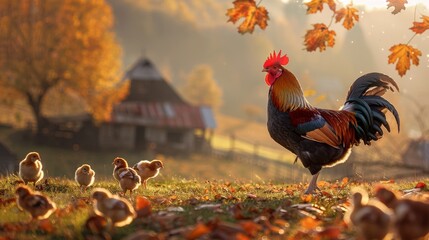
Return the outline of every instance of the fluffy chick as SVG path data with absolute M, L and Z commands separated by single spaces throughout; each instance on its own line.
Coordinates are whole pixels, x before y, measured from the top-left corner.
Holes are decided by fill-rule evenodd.
M 162 162 L 159 160 L 154 159 L 156 160 L 149 161 L 147 160 L 143 160 L 134 165 L 133 167 L 141 178 L 143 186 L 146 190 L 147 186 L 147 182 L 149 178 L 154 178 L 159 174 L 160 170 L 160 169 L 164 167 Z
M 56 209 L 56 204 L 47 197 L 38 192 L 33 191 L 28 187 L 23 185 L 16 188 L 15 194 L 17 195 L 17 204 L 19 209 L 24 210 L 30 213 L 32 217 L 32 220 L 38 219 L 39 220 L 48 218 Z
M 121 158 L 115 158 L 113 163 L 115 166 L 114 174 L 113 174 L 115 178 L 118 177 L 120 186 L 123 191 L 124 195 L 125 195 L 127 191 L 130 191 L 130 198 L 132 194 L 132 191 L 138 188 L 141 184 L 141 179 L 140 177 L 134 169 L 128 167 L 128 165 L 125 159 Z
M 388 207 L 392 209 L 394 212 L 395 217 L 394 224 L 396 232 L 399 238 L 405 240 L 420 239 L 429 237 L 429 203 L 427 203 L 410 199 L 400 199 L 398 195 L 384 187 L 379 187 L 376 191 L 376 197 Z
M 79 185 L 79 186 L 85 190 L 94 183 L 95 179 L 95 171 L 91 169 L 91 166 L 87 164 L 84 164 L 78 168 L 77 169 L 75 172 L 75 180 Z
M 360 188 L 355 188 L 353 192 L 351 200 L 352 202 L 352 206 L 349 210 L 344 216 L 344 220 L 348 225 L 352 224 L 357 230 L 359 235 L 364 239 L 370 240 L 371 239 L 384 239 L 389 232 L 391 227 L 391 211 L 384 206 L 383 204 L 376 200 L 369 200 L 368 194 L 365 190 Z
M 94 212 L 98 215 L 106 218 L 110 220 L 114 226 L 121 227 L 130 224 L 136 216 L 136 212 L 129 201 L 116 195 L 112 195 L 108 190 L 101 188 L 95 188 L 92 193 L 92 198 L 94 202 Z
M 124 168 L 128 168 L 128 164 L 126 160 L 122 158 L 118 157 L 117 157 L 113 160 L 112 165 L 114 165 L 113 176 L 117 181 L 120 181 L 119 173 L 119 169 Z
M 44 177 L 44 173 L 42 169 L 43 166 L 42 166 L 40 154 L 36 152 L 31 152 L 26 155 L 26 157 L 20 162 L 19 167 L 19 176 L 26 185 L 29 182 L 33 182 L 33 186 L 34 185 Z

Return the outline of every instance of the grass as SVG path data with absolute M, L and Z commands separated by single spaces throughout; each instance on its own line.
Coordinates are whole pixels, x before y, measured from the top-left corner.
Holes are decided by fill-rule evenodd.
M 149 182 L 148 190 L 138 189 L 133 198 L 128 198 L 136 207 L 136 196 L 144 196 L 149 200 L 152 213 L 134 220 L 130 225 L 105 231 L 114 239 L 120 239 L 141 230 L 157 239 L 192 239 L 196 236 L 210 239 L 220 235 L 232 239 L 239 236 L 243 239 L 260 238 L 268 238 L 295 239 L 300 236 L 304 239 L 312 239 L 330 234 L 335 234 L 336 239 L 347 239 L 355 237 L 356 233 L 342 223 L 343 209 L 347 205 L 350 189 L 356 186 L 361 186 L 371 192 L 377 183 L 367 183 L 346 181 L 320 182 L 322 193 L 312 196 L 301 194 L 306 187 L 302 184 L 290 184 L 266 183 L 247 181 L 227 181 L 223 180 L 209 181 L 178 179 L 173 179 Z M 30 217 L 27 213 L 19 211 L 15 203 L 7 200 L 13 198 L 18 178 L 13 175 L 0 179 L 0 235 L 0 239 L 81 239 L 94 237 L 89 229 L 85 227 L 85 222 L 93 214 L 89 191 L 83 193 L 70 178 L 49 178 L 38 185 L 40 190 L 58 204 L 58 210 L 46 222 L 29 225 Z M 429 179 L 416 179 L 416 181 L 384 184 L 395 190 L 412 189 L 419 180 L 429 183 Z M 102 187 L 118 194 L 120 190 L 117 183 L 110 179 L 96 181 L 94 187 Z

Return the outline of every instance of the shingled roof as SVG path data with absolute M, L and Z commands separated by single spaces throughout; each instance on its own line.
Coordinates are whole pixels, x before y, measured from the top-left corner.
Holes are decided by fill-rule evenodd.
M 164 102 L 181 103 L 185 103 L 185 102 L 169 83 L 165 80 L 157 69 L 152 62 L 145 58 L 141 58 L 141 59 L 137 61 L 135 65 L 126 73 L 125 78 L 131 80 L 131 84 L 129 94 L 124 101 L 125 102 L 135 101 L 144 102 Z

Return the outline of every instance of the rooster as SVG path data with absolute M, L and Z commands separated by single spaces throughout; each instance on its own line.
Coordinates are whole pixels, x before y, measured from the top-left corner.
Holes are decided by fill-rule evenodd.
M 270 136 L 278 143 L 296 155 L 296 162 L 298 158 L 313 176 L 305 193 L 312 194 L 317 188 L 317 179 L 322 167 L 329 167 L 346 161 L 350 154 L 352 146 L 357 145 L 361 142 L 370 146 L 371 141 L 376 141 L 383 136 L 382 125 L 390 132 L 390 127 L 385 115 L 387 109 L 393 113 L 399 130 L 400 126 L 400 121 L 398 113 L 394 106 L 381 96 L 388 90 L 399 90 L 395 81 L 388 76 L 380 73 L 369 73 L 358 78 L 351 86 L 343 106 L 338 110 L 330 110 L 317 108 L 311 105 L 306 99 L 297 78 L 283 66 L 289 62 L 287 55 L 282 56 L 280 51 L 277 55 L 275 51 L 267 58 L 263 66 L 263 72 L 267 72 L 265 80 L 270 87 L 268 101 L 268 118 L 267 125 Z

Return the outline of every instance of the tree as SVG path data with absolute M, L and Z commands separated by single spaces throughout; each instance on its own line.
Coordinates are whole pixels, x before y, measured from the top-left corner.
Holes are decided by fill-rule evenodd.
M 109 118 L 112 104 L 118 101 L 126 92 L 126 86 L 119 86 L 120 78 L 120 49 L 112 32 L 113 16 L 109 5 L 103 0 L 84 1 L 78 0 L 24 0 L 20 1 L 0 0 L 0 87 L 7 89 L 26 100 L 32 110 L 37 128 L 37 133 L 40 134 L 47 121 L 42 108 L 47 106 L 46 97 L 59 86 L 70 91 L 77 93 L 86 104 L 86 108 L 97 121 Z
M 186 100 L 187 100 L 193 104 L 200 105 L 206 105 L 216 109 L 221 106 L 222 102 L 222 91 L 218 85 L 213 77 L 213 71 L 211 67 L 203 64 L 195 67 L 188 76 L 185 83 L 181 88 L 180 91 Z

